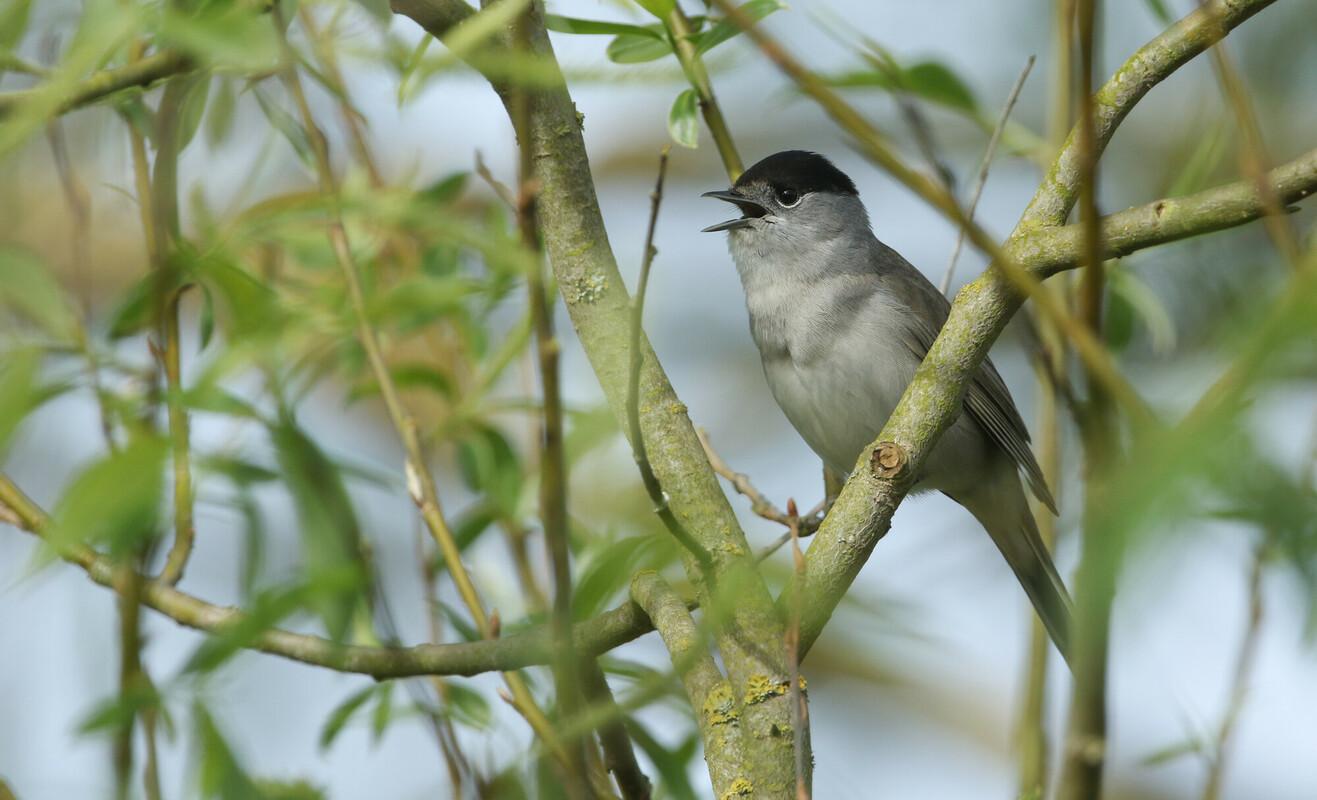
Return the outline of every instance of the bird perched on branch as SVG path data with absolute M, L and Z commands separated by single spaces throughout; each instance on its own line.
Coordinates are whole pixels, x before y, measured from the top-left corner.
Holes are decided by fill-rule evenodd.
M 786 151 L 769 156 L 745 171 L 730 190 L 704 194 L 737 205 L 742 215 L 704 229 L 728 232 L 729 247 L 745 292 L 751 328 L 773 396 L 797 431 L 832 471 L 849 474 L 863 450 L 876 439 L 948 317 L 950 303 L 919 270 L 875 237 L 853 181 L 822 155 L 804 151 Z M 1004 382 L 990 360 L 984 360 L 967 390 L 961 414 L 935 445 L 916 478 L 914 491 L 939 490 L 969 510 L 984 526 L 1021 583 L 1059 650 L 1069 657 L 1070 600 L 1038 531 L 1019 478 L 1022 472 L 1034 495 L 1055 514 L 1055 502 L 1029 446 L 1029 435 Z

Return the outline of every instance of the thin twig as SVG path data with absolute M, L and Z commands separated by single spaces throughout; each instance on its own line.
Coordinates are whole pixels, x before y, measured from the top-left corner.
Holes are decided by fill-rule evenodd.
M 643 357 L 640 345 L 645 300 L 652 261 L 657 252 L 653 244 L 658 214 L 661 205 L 663 186 L 668 160 L 669 148 L 665 146 L 661 152 L 655 188 L 650 196 L 651 206 L 645 241 L 645 247 L 636 290 L 633 297 L 629 336 L 630 357 L 628 378 L 627 415 L 634 460 L 641 474 L 642 481 L 654 507 L 654 511 L 674 538 L 697 560 L 707 580 L 713 577 L 712 558 L 706 549 L 692 537 L 675 515 L 649 460 L 640 421 L 640 382 Z
M 997 149 L 1007 123 L 1036 59 L 1034 55 L 1030 55 L 1011 89 L 993 130 L 981 161 L 971 193 L 971 199 L 965 215 L 972 221 L 980 200 Z M 939 288 L 944 295 L 948 293 L 965 237 L 965 230 L 962 226 L 957 232 L 957 238 L 942 279 Z
M 1248 620 L 1237 654 L 1227 709 L 1215 741 L 1202 800 L 1218 800 L 1222 788 L 1228 754 L 1238 719 L 1244 707 L 1256 663 L 1265 608 L 1262 587 L 1262 581 L 1267 554 L 1265 541 L 1255 549 L 1248 581 Z
M 606 768 L 612 773 L 624 800 L 649 800 L 652 794 L 651 784 L 637 762 L 623 713 L 619 708 L 602 670 L 594 659 L 590 659 L 583 666 L 583 691 L 594 707 L 604 709 L 607 720 L 597 724 L 599 740 L 604 752 Z
M 488 184 L 498 198 L 510 209 L 515 210 L 517 206 L 517 201 L 510 189 L 493 175 L 478 149 L 475 153 L 475 173 Z
M 731 484 L 736 491 L 751 502 L 751 512 L 764 519 L 780 524 L 789 529 L 795 528 L 801 538 L 811 536 L 821 524 L 829 504 L 826 498 L 803 516 L 794 515 L 780 509 L 755 487 L 748 476 L 731 468 L 713 447 L 706 431 L 697 427 L 697 434 L 713 470 Z M 789 531 L 769 549 L 770 553 L 791 539 Z M 764 553 L 760 558 L 764 557 L 769 553 Z

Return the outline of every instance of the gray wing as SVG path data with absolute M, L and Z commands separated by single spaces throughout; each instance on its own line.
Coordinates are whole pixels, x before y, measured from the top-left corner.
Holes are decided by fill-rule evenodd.
M 1055 501 L 1029 445 L 1030 436 L 1005 384 L 991 360 L 985 358 L 966 393 L 965 406 L 970 415 L 989 435 L 992 440 L 1013 459 L 1023 472 L 1034 495 L 1053 512 L 1057 513 Z M 880 243 L 879 271 L 889 291 L 909 305 L 914 312 L 906 327 L 910 337 L 906 344 L 921 362 L 926 356 L 949 314 L 950 303 L 919 271 L 893 250 Z

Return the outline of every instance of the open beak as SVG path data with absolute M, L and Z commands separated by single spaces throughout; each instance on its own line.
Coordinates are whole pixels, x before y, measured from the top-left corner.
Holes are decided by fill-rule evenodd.
M 748 227 L 753 219 L 763 217 L 768 211 L 758 203 L 745 197 L 734 190 L 704 192 L 702 196 L 721 200 L 735 204 L 742 212 L 743 217 L 731 219 L 705 228 L 701 232 L 715 232 L 727 230 L 734 230 Z

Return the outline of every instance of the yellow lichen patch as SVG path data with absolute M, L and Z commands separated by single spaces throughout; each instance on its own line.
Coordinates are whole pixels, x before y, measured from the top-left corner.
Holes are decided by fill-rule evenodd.
M 711 691 L 706 698 L 703 708 L 703 712 L 710 725 L 716 725 L 735 724 L 738 719 L 731 690 L 726 684 L 720 684 Z
M 800 691 L 805 692 L 807 691 L 807 681 L 804 675 L 798 675 L 798 683 Z
M 763 702 L 774 697 L 783 695 L 789 690 L 789 680 L 776 680 L 764 675 L 751 675 L 748 680 L 744 702 L 747 705 Z
M 727 790 L 720 796 L 720 800 L 731 800 L 731 798 L 749 796 L 753 794 L 754 788 L 752 782 L 747 779 L 741 777 L 734 780 Z

